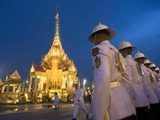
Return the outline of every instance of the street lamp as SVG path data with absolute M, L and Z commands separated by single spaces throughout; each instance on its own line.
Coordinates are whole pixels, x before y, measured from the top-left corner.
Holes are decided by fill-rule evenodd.
M 85 77 L 83 80 L 83 88 L 85 88 L 87 81 L 87 79 Z
M 26 80 L 26 84 L 30 83 L 28 82 L 30 81 Z

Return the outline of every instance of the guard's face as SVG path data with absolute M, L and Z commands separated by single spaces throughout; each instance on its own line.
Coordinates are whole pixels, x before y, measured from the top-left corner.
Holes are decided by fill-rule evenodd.
M 156 68 L 151 68 L 152 71 L 156 70 L 154 69 Z
M 143 64 L 147 67 L 150 65 L 148 64 Z
M 137 62 L 143 64 L 145 59 L 146 58 L 140 58 L 136 59 Z
M 126 48 L 122 50 L 120 50 L 121 54 L 125 57 L 128 55 L 132 54 L 132 48 Z
M 95 37 L 94 37 L 91 42 L 95 45 L 97 45 L 101 43 L 102 41 L 99 40 Z
M 112 37 L 111 36 L 104 33 L 98 33 L 94 35 L 91 37 L 91 42 L 96 45 L 100 44 L 101 42 L 107 40 L 111 40 Z

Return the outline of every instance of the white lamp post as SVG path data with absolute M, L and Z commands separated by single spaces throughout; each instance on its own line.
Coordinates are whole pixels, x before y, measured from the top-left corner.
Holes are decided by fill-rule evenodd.
M 83 80 L 83 88 L 85 88 L 87 81 L 87 79 L 85 77 Z

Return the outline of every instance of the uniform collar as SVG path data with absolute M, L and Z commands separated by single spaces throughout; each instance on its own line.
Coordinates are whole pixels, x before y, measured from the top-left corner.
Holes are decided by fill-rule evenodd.
M 133 58 L 132 55 L 127 55 L 126 58 L 128 58 L 132 59 Z
M 104 40 L 106 41 L 102 41 L 100 44 L 111 44 L 109 40 Z

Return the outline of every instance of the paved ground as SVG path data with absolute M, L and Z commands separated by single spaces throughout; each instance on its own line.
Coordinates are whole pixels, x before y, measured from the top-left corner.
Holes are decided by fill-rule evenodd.
M 0 113 L 0 120 L 71 120 L 72 116 L 72 110 L 73 108 L 71 104 L 65 104 L 64 106 L 63 104 L 60 110 L 55 110 L 51 108 L 49 108 L 45 105 L 41 106 L 43 105 L 35 105 L 37 106 L 29 105 L 28 111 L 27 109 L 25 110 L 20 110 L 13 112 L 14 111 L 10 112 L 11 111 L 7 112 Z M 22 109 L 24 107 L 22 106 L 18 107 Z M 81 119 L 78 120 L 86 120 L 81 118 Z
M 3 112 L 0 113 L 0 120 L 71 120 L 72 112 L 72 105 L 70 104 L 66 104 L 61 106 L 61 109 L 57 110 L 52 109 L 47 107 L 49 105 L 31 105 L 23 106 L 25 105 L 17 106 L 6 106 L 13 109 L 11 110 L 13 111 L 10 110 Z

